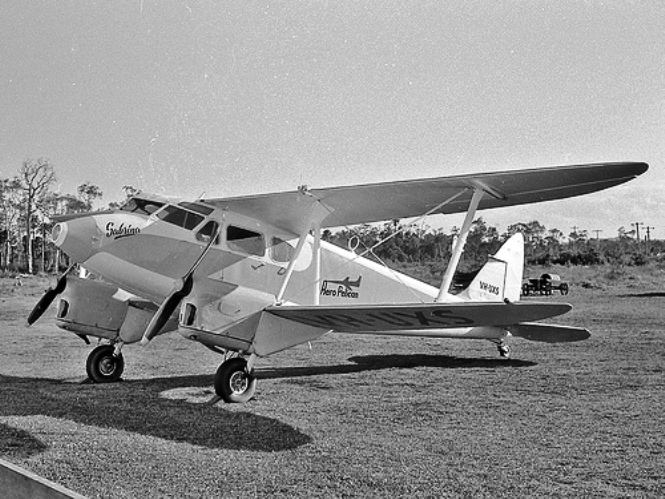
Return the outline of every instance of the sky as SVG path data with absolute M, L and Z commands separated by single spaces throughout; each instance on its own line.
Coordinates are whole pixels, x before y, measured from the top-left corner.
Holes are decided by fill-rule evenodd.
M 608 238 L 638 222 L 652 227 L 652 238 L 665 238 L 665 206 L 660 198 L 665 186 L 665 1 L 501 0 L 394 1 L 324 0 L 315 1 L 73 0 L 8 0 L 0 3 L 0 178 L 14 177 L 25 159 L 45 157 L 54 165 L 58 180 L 53 189 L 72 194 L 86 181 L 102 188 L 104 203 L 123 200 L 125 184 L 153 193 L 184 198 L 221 197 L 291 190 L 304 183 L 313 188 L 503 170 L 608 161 L 646 161 L 651 170 L 624 186 L 576 199 L 480 212 L 485 221 L 503 231 L 509 224 L 534 220 L 567 234 L 575 228 Z M 425 224 L 447 230 L 461 223 L 461 215 L 429 218 Z

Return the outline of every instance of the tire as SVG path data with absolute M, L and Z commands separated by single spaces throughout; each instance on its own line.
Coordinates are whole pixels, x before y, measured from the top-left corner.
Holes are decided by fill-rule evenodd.
M 249 401 L 254 395 L 257 383 L 255 376 L 246 371 L 247 364 L 244 359 L 235 357 L 222 363 L 218 369 L 214 379 L 214 386 L 216 394 L 222 398 L 226 403 L 243 403 Z
M 561 295 L 567 295 L 569 292 L 569 286 L 567 283 L 563 283 L 560 287 L 560 291 Z
M 116 382 L 120 379 L 124 369 L 124 360 L 121 353 L 117 357 L 113 355 L 114 347 L 110 345 L 102 345 L 94 349 L 88 357 L 86 364 L 86 369 L 89 379 L 95 383 L 107 383 Z

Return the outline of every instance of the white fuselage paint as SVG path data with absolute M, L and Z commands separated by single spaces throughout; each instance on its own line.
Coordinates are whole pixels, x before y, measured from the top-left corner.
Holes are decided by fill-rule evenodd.
M 205 244 L 195 238 L 196 230 L 190 231 L 151 217 L 118 212 L 114 214 L 93 215 L 68 222 L 56 244 L 79 263 L 92 272 L 100 274 L 121 288 L 160 303 L 173 288 L 174 282 L 185 274 L 203 251 Z M 299 257 L 285 293 L 285 300 L 304 305 L 313 305 L 317 294 L 321 304 L 347 304 L 431 302 L 436 294 L 436 288 L 324 241 L 321 242 L 321 277 L 317 282 L 313 254 L 314 237 L 309 236 Z M 272 260 L 269 249 L 261 257 L 229 249 L 223 237 L 219 244 L 214 245 L 196 272 L 197 276 L 254 289 L 275 295 L 284 281 L 283 273 L 288 263 Z M 278 236 L 295 247 L 294 235 L 284 233 L 254 221 L 253 228 L 265 235 L 266 242 Z M 226 220 L 238 218 L 227 212 L 223 215 Z M 88 223 L 88 219 L 94 220 L 94 225 Z

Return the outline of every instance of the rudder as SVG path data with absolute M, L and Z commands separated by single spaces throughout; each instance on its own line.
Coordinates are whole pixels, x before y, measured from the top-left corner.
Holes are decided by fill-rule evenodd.
M 494 302 L 507 300 L 511 302 L 519 301 L 523 274 L 524 260 L 524 239 L 522 233 L 516 233 L 507 240 L 495 255 L 489 257 L 488 261 L 481 269 L 467 288 L 457 295 L 461 299 L 472 301 L 487 301 Z

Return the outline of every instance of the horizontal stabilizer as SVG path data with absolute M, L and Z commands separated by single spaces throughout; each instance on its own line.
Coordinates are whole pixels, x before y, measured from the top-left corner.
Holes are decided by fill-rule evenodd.
M 484 326 L 506 326 L 553 317 L 568 312 L 573 306 L 563 303 L 543 303 L 537 302 L 499 303 L 483 302 L 485 303 L 464 302 L 460 303 L 423 303 L 395 305 L 321 306 L 270 306 L 265 311 L 279 317 L 311 326 L 339 332 L 368 332 L 466 328 Z
M 591 336 L 587 329 L 574 327 L 557 325 L 534 323 L 520 323 L 522 324 L 512 325 L 507 328 L 513 336 L 521 337 L 528 340 L 533 341 L 550 343 L 571 342 L 586 340 Z

